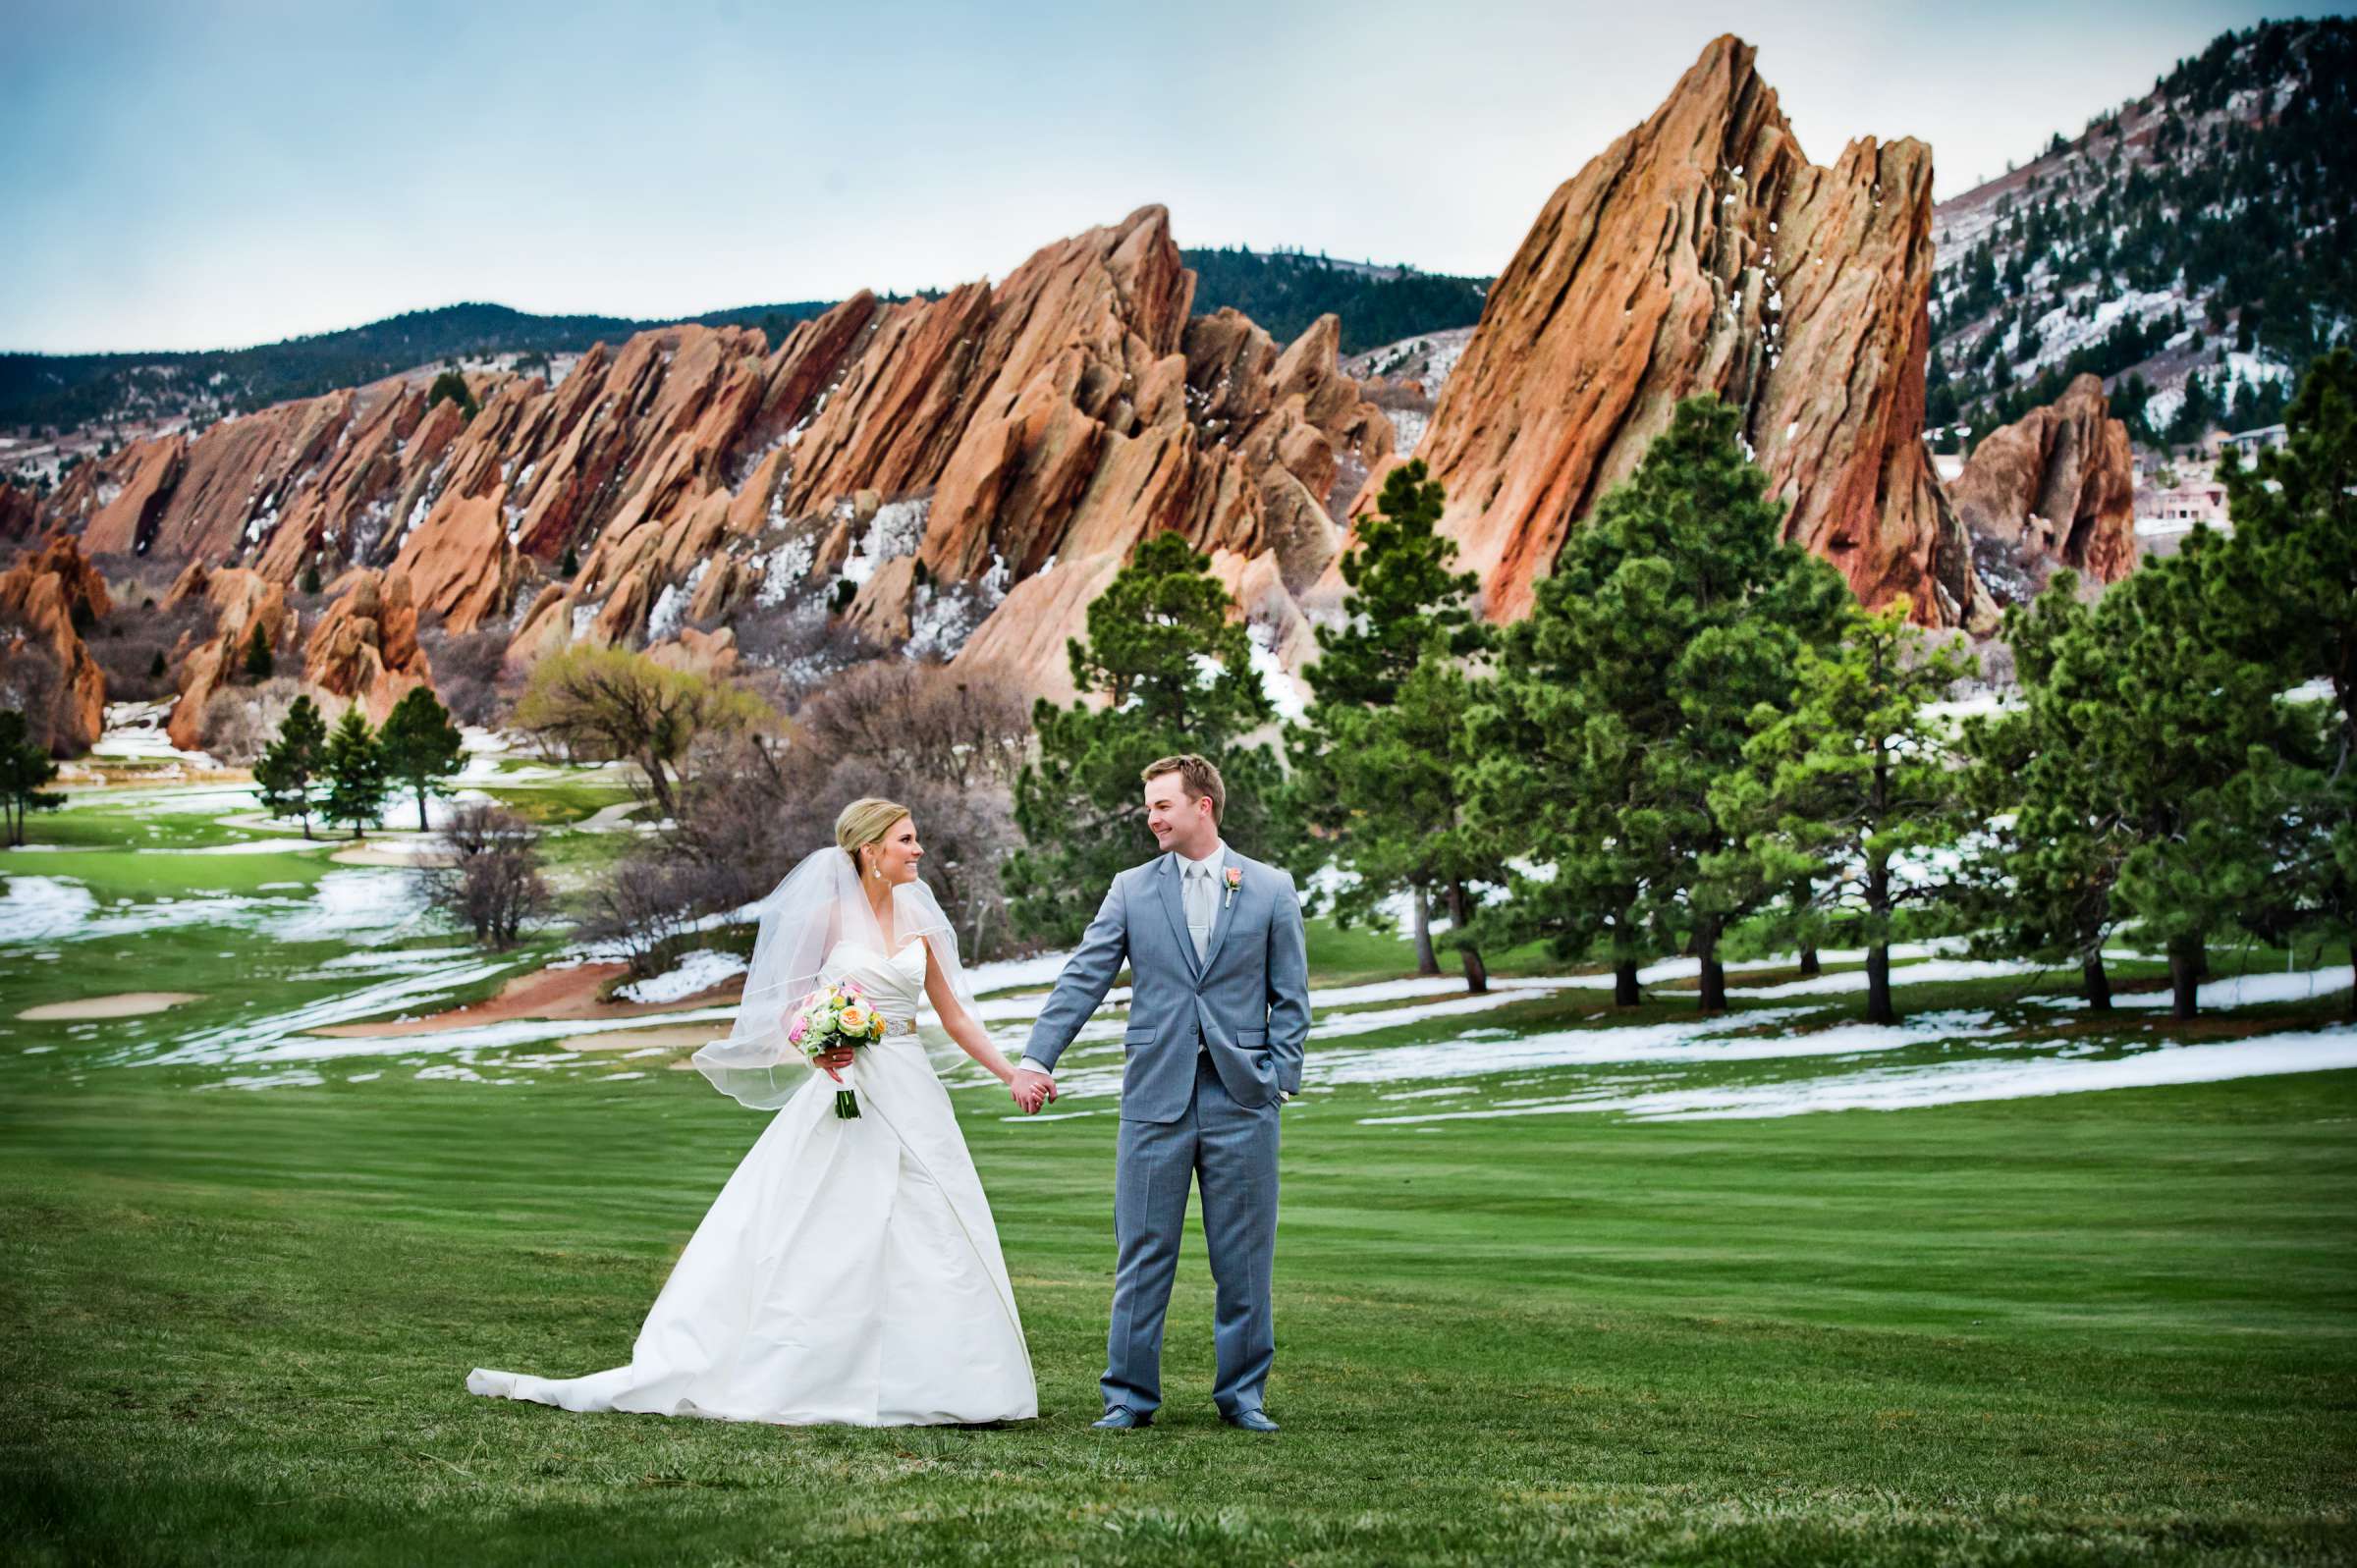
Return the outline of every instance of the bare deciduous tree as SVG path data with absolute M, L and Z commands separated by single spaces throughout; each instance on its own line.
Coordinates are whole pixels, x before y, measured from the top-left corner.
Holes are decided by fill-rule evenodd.
M 46 639 L 8 620 L 0 618 L 0 709 L 16 710 L 25 715 L 29 742 L 45 751 L 53 750 L 57 738 L 55 718 L 64 680 L 59 663 Z
M 423 868 L 417 874 L 427 904 L 469 929 L 477 942 L 502 949 L 515 946 L 525 924 L 547 909 L 552 894 L 539 873 L 538 830 L 529 822 L 497 804 L 469 800 L 455 807 L 445 833 L 456 857 L 454 863 Z
M 199 746 L 208 754 L 234 765 L 250 765 L 275 737 L 302 688 L 298 680 L 279 676 L 254 686 L 222 685 L 209 696 L 200 725 Z M 322 704 L 322 711 L 332 722 L 347 704 L 332 699 Z
M 814 696 L 795 716 L 801 736 L 812 749 L 825 756 L 864 756 L 887 773 L 962 787 L 1011 786 L 1026 756 L 1031 734 L 1029 707 L 1019 696 L 1019 685 L 987 667 L 922 664 L 885 658 L 852 669 Z
M 712 891 L 699 866 L 683 858 L 648 852 L 648 845 L 618 862 L 597 891 L 592 916 L 581 925 L 580 936 L 593 943 L 610 944 L 623 949 L 633 975 L 649 978 L 660 969 L 659 960 L 688 935 L 698 912 L 706 907 Z
M 460 723 L 488 729 L 497 725 L 517 694 L 502 685 L 502 671 L 510 639 L 506 629 L 491 624 L 464 634 L 449 635 L 437 616 L 430 623 L 420 623 L 418 641 L 427 658 L 437 696 Z

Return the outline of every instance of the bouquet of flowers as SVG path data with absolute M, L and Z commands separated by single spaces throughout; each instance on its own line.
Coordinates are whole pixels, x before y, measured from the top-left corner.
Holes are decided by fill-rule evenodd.
M 844 1048 L 854 1048 L 885 1036 L 887 1025 L 885 1018 L 866 1002 L 862 989 L 856 982 L 823 984 L 806 997 L 788 1027 L 788 1040 L 815 1059 L 820 1054 Z M 835 1108 L 838 1118 L 855 1118 L 861 1115 L 851 1087 L 838 1089 Z

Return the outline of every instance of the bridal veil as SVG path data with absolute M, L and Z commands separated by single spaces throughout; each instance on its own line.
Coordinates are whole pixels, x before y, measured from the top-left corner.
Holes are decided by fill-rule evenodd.
M 840 943 L 851 943 L 890 957 L 887 942 L 850 853 L 830 844 L 803 858 L 760 903 L 759 930 L 740 1008 L 727 1039 L 706 1044 L 692 1056 L 692 1064 L 719 1089 L 752 1109 L 779 1109 L 805 1082 L 812 1069 L 802 1049 L 788 1042 L 787 1031 L 803 1000 L 821 983 L 829 959 Z M 920 878 L 894 887 L 892 946 L 896 949 L 920 937 L 967 1014 L 978 1017 L 969 981 L 959 959 L 955 931 L 936 896 Z

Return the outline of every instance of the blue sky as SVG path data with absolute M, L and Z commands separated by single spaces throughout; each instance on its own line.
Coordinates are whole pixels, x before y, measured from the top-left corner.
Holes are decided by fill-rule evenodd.
M 1041 243 L 1155 201 L 1169 206 L 1180 244 L 1286 245 L 1476 275 L 1503 267 L 1549 191 L 1654 106 L 1716 32 L 1745 36 L 1810 157 L 1827 164 L 1851 137 L 1916 135 L 1934 144 L 1941 195 L 1954 193 L 2150 83 L 2177 58 L 2280 7 L 2149 0 L 2134 4 L 1413 4 L 967 5 L 919 0 L 815 6 L 686 0 L 656 6 L 171 0 L 0 1 L 0 350 L 212 348 L 268 341 L 464 299 L 644 317 L 1001 276 Z

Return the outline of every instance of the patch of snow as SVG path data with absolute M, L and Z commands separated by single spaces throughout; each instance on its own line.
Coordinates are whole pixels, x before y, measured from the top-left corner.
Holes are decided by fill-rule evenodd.
M 1934 1106 L 2200 1083 L 2357 1067 L 2357 1028 L 2341 1026 L 2320 1032 L 2291 1032 L 2223 1044 L 2163 1046 L 2113 1058 L 1996 1059 L 1879 1069 L 1821 1079 L 1803 1079 L 1773 1084 L 1668 1090 L 1520 1108 L 1443 1113 L 1463 1116 L 1497 1116 L 1579 1110 L 1617 1110 L 1638 1120 L 1755 1119 L 1846 1109 L 1896 1110 Z
M 2236 976 L 2203 983 L 2197 989 L 2197 1004 L 2202 1010 L 2301 1000 L 2340 991 L 2351 985 L 2352 973 L 2348 966 L 2342 965 L 2329 969 Z M 2172 1005 L 2173 995 L 2166 989 L 2157 992 L 2143 992 L 2113 996 L 2115 1007 L 2166 1007 Z
M 1274 631 L 1255 622 L 1248 628 L 1247 639 L 1251 667 L 1258 676 L 1264 692 L 1282 721 L 1297 723 L 1306 718 L 1306 699 L 1301 688 L 1281 658 L 1269 644 Z
M 97 907 L 95 897 L 77 880 L 60 877 L 10 875 L 0 895 L 0 944 L 30 944 L 79 935 L 79 929 Z
M 710 949 L 696 949 L 685 954 L 675 968 L 656 976 L 618 988 L 617 995 L 632 1002 L 651 1003 L 675 1001 L 709 989 L 748 970 L 748 961 L 743 955 Z
M 755 595 L 756 604 L 762 608 L 772 608 L 783 602 L 787 595 L 806 578 L 814 563 L 815 549 L 814 542 L 805 536 L 786 541 L 761 561 L 761 583 Z

